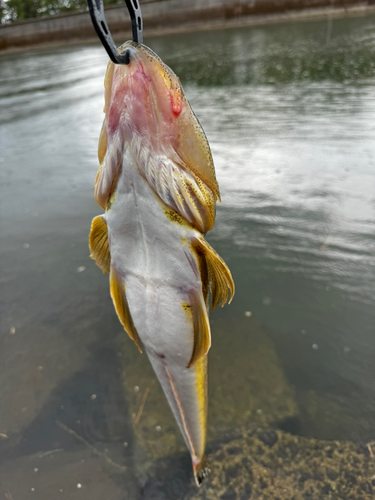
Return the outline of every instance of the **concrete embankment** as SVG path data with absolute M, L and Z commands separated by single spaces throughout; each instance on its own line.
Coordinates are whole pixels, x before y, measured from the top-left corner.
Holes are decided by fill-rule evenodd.
M 375 0 L 145 0 L 141 2 L 145 28 L 148 34 L 165 33 L 221 27 L 274 21 L 294 18 L 319 17 L 327 15 L 348 15 L 375 10 Z M 0 50 L 6 50 L 50 43 L 64 43 L 92 39 L 96 37 L 88 12 L 63 14 L 50 18 L 36 19 L 0 26 Z M 105 15 L 112 34 L 121 35 L 124 39 L 131 34 L 129 17 L 125 5 L 114 5 L 106 8 Z

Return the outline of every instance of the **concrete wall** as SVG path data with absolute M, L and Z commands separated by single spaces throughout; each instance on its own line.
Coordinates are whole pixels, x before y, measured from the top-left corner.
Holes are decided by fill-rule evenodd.
M 282 13 L 289 11 L 329 7 L 341 7 L 364 6 L 374 4 L 375 0 L 143 0 L 141 3 L 145 29 L 150 33 L 154 31 L 172 31 L 188 25 L 193 29 L 207 23 L 224 22 L 246 17 Z M 46 43 L 70 41 L 96 37 L 88 12 L 81 13 L 71 13 L 48 18 L 31 20 L 0 27 L 0 50 Z M 125 5 L 108 6 L 105 12 L 106 18 L 112 34 L 120 33 L 129 37 L 131 32 L 130 21 Z

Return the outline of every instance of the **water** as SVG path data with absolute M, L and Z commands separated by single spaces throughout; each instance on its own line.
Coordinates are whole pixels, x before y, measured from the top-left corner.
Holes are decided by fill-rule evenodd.
M 179 35 L 145 40 L 179 75 L 187 95 L 206 132 L 212 148 L 223 202 L 218 209 L 216 225 L 208 239 L 228 263 L 237 286 L 234 303 L 212 314 L 213 344 L 210 354 L 209 446 L 214 446 L 227 430 L 255 422 L 322 439 L 351 440 L 366 443 L 375 437 L 375 170 L 375 62 L 375 16 L 352 19 L 308 22 Z M 146 498 L 141 485 L 152 482 L 156 464 L 172 458 L 191 480 L 187 453 L 147 360 L 123 333 L 109 298 L 107 279 L 88 257 L 87 239 L 92 218 L 100 212 L 93 199 L 93 183 L 97 169 L 96 147 L 102 119 L 104 73 L 107 59 L 102 47 L 90 45 L 2 55 L 0 59 L 1 273 L 2 297 L 0 367 L 0 492 L 6 499 L 53 498 Z M 138 426 L 132 426 L 145 394 L 147 398 Z

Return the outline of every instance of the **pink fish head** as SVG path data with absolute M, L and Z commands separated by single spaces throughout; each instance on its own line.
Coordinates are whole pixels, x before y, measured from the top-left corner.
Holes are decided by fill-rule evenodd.
M 105 82 L 106 140 L 110 141 L 114 134 L 120 133 L 123 142 L 131 145 L 135 134 L 140 138 L 144 146 L 167 155 L 173 161 L 182 167 L 192 171 L 210 188 L 215 195 L 216 199 L 220 199 L 211 152 L 205 135 L 185 96 L 179 79 L 169 67 L 148 47 L 128 41 L 118 49 L 122 54 L 126 52 L 129 58 L 129 65 L 116 65 L 110 62 L 108 66 Z

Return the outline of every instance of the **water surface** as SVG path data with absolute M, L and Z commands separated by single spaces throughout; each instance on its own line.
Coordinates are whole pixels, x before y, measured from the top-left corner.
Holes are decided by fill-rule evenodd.
M 236 283 L 236 298 L 230 306 L 212 314 L 213 346 L 210 355 L 210 443 L 220 440 L 226 430 L 255 422 L 284 427 L 290 431 L 318 438 L 369 442 L 375 436 L 375 97 L 375 16 L 362 18 L 294 23 L 169 36 L 145 40 L 179 76 L 187 95 L 208 136 L 213 154 L 223 202 L 218 209 L 216 226 L 207 238 L 228 263 Z M 87 240 L 91 219 L 101 211 L 93 200 L 93 183 L 98 166 L 96 152 L 103 107 L 103 78 L 108 57 L 99 44 L 2 55 L 0 59 L 1 265 L 2 303 L 0 348 L 0 495 L 12 495 L 14 499 L 46 498 L 140 498 L 146 477 L 152 482 L 152 466 L 161 457 L 177 456 L 191 478 L 187 453 L 148 364 L 122 332 L 109 298 L 107 279 L 88 257 Z M 133 429 L 134 418 L 146 389 L 150 390 L 138 428 Z

